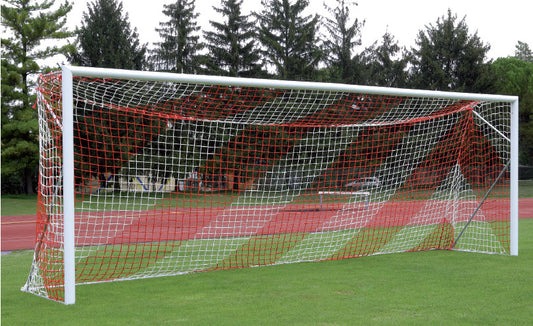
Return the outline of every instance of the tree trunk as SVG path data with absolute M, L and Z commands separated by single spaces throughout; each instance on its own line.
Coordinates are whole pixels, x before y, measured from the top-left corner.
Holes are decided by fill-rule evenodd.
M 26 190 L 26 194 L 28 195 L 32 195 L 34 194 L 33 187 L 33 176 L 32 169 L 30 168 L 25 168 L 24 171 L 25 184 Z

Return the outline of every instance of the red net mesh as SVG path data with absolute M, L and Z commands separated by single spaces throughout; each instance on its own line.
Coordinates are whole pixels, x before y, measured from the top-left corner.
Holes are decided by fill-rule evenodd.
M 509 134 L 509 104 L 472 101 L 391 96 L 358 93 L 137 81 L 90 78 L 74 78 L 74 137 L 76 201 L 76 281 L 82 283 L 172 275 L 191 272 L 293 262 L 338 259 L 374 254 L 435 249 L 454 249 L 485 252 L 509 253 L 509 176 L 505 166 L 509 158 L 509 146 L 494 129 Z M 61 75 L 41 75 L 38 100 L 41 130 L 40 189 L 35 258 L 26 289 L 55 300 L 63 300 L 63 268 Z M 485 123 L 473 111 L 485 118 Z

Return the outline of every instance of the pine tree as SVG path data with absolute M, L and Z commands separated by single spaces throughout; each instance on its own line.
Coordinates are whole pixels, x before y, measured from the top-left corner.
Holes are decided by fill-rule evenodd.
M 486 55 L 490 47 L 482 42 L 476 33 L 471 36 L 464 18 L 458 22 L 456 17 L 449 9 L 447 15 L 438 19 L 436 25 L 430 24 L 425 31 L 420 31 L 416 42 L 417 48 L 412 50 L 412 88 L 418 88 L 447 91 L 478 92 L 486 91 L 487 81 L 484 74 L 487 70 Z
M 361 45 L 361 36 L 360 38 L 361 28 L 365 24 L 357 19 L 350 22 L 350 4 L 357 7 L 357 3 L 350 2 L 347 4 L 345 0 L 336 0 L 337 5 L 334 9 L 324 3 L 324 7 L 331 17 L 325 17 L 325 28 L 328 34 L 324 36 L 324 45 L 326 57 L 326 61 L 330 69 L 333 80 L 347 83 L 351 83 L 355 81 L 356 67 L 353 57 L 353 51 L 355 47 Z
M 80 50 L 71 57 L 72 63 L 85 66 L 141 70 L 145 67 L 146 63 L 145 55 L 147 50 L 145 45 L 141 45 L 136 28 L 132 31 L 128 19 L 128 15 L 123 15 L 123 7 L 122 2 L 115 0 L 95 0 L 88 5 L 87 10 L 83 15 L 82 26 L 77 31 Z
M 284 79 L 300 79 L 311 80 L 315 75 L 318 64 L 321 59 L 322 53 L 317 35 L 318 15 L 312 16 L 303 16 L 303 12 L 309 4 L 309 0 L 297 0 L 292 4 L 287 0 L 262 0 L 263 11 L 256 15 L 259 23 L 259 39 L 263 47 L 263 57 L 267 64 L 276 70 L 277 77 Z
M 376 42 L 373 44 L 362 53 L 361 58 L 363 58 L 364 73 L 365 79 L 364 84 L 387 87 L 406 87 L 407 81 L 407 56 L 402 50 L 391 34 L 388 31 L 383 35 L 381 45 Z
M 155 43 L 156 47 L 151 56 L 151 62 L 155 70 L 183 73 L 195 73 L 199 70 L 201 62 L 199 52 L 203 47 L 199 40 L 198 32 L 200 28 L 197 24 L 198 13 L 195 13 L 195 4 L 194 0 L 178 0 L 173 3 L 164 6 L 163 13 L 170 19 L 166 22 L 160 22 L 160 28 L 155 29 L 159 32 L 162 42 Z
M 62 46 L 60 41 L 73 35 L 65 28 L 66 16 L 72 8 L 68 2 L 64 2 L 56 9 L 51 9 L 54 5 L 54 1 L 7 0 L 1 7 L 2 24 L 5 29 L 2 39 L 1 81 L 2 97 L 1 109 L 2 113 L 2 192 L 19 192 L 23 191 L 29 194 L 33 194 L 38 164 L 38 129 L 37 112 L 32 106 L 35 101 L 35 96 L 32 91 L 35 87 L 35 81 L 38 73 L 48 69 L 41 68 L 37 61 L 72 51 L 72 47 L 66 43 Z
M 249 15 L 241 15 L 241 8 L 243 0 L 221 0 L 222 7 L 213 7 L 216 12 L 227 18 L 225 22 L 220 22 L 210 21 L 215 31 L 208 31 L 204 33 L 209 51 L 207 63 L 208 65 L 208 72 L 220 75 L 251 77 L 257 77 L 261 72 L 260 58 L 256 48 L 254 28 L 255 24 L 249 20 Z
M 520 60 L 525 61 L 532 63 L 533 63 L 533 53 L 528 44 L 524 42 L 520 41 L 519 40 L 517 44 L 515 47 L 515 52 L 514 57 Z

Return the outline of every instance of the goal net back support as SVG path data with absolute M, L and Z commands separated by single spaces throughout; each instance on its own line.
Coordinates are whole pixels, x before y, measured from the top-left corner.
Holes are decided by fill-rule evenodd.
M 309 261 L 331 260 L 389 253 L 440 249 L 517 255 L 517 125 L 518 99 L 506 96 L 448 93 L 316 83 L 184 75 L 74 67 L 64 67 L 62 72 L 44 75 L 39 78 L 37 102 L 40 130 L 40 172 L 35 252 L 28 280 L 23 290 L 54 300 L 74 304 L 76 284 L 176 275 L 185 273 Z

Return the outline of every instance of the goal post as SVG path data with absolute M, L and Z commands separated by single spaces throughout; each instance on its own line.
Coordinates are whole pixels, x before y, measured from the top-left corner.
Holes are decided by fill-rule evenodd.
M 64 304 L 75 304 L 75 193 L 74 170 L 74 112 L 72 104 L 73 102 L 73 78 L 72 71 L 66 67 L 63 67 L 62 72 L 61 86 L 62 102 L 62 121 L 63 169 L 62 173 L 63 177 L 63 243 L 64 251 L 63 255 L 64 259 Z
M 34 256 L 28 279 L 22 290 L 67 304 L 75 303 L 75 285 L 176 275 L 194 272 L 298 262 L 340 259 L 380 254 L 438 249 L 518 255 L 518 98 L 513 96 L 455 93 L 338 84 L 208 76 L 64 66 L 62 71 L 40 76 L 37 93 L 40 133 L 40 155 L 37 230 Z

